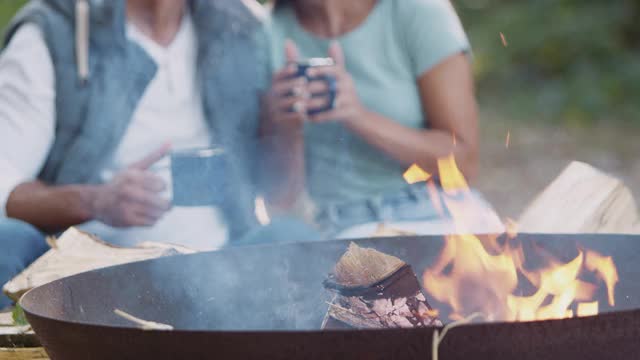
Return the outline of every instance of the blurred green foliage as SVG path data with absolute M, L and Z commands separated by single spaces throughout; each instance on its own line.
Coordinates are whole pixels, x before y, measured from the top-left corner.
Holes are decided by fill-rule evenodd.
M 12 319 L 15 326 L 22 326 L 29 325 L 28 321 L 25 314 L 23 310 L 19 304 L 18 305 L 17 303 L 12 312 Z
M 581 124 L 590 122 L 615 120 L 640 123 L 640 0 L 455 0 L 455 4 L 466 26 L 474 48 L 475 66 L 481 100 L 494 106 L 503 106 L 511 111 L 537 118 Z M 499 33 L 503 34 L 508 42 L 505 48 Z
M 516 117 L 528 119 L 532 118 L 574 124 L 586 124 L 597 121 L 640 122 L 640 0 L 452 0 L 462 18 L 473 45 L 480 100 L 483 104 L 511 113 Z M 0 0 L 0 28 L 4 25 L 25 0 Z M 500 34 L 504 33 L 508 46 L 503 45 Z
M 0 35 L 5 31 L 1 31 L 9 21 L 14 14 L 27 0 L 0 0 Z

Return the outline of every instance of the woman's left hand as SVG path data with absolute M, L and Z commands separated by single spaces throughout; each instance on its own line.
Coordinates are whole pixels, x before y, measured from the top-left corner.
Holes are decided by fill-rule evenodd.
M 335 78 L 336 84 L 336 96 L 331 109 L 310 116 L 309 120 L 316 123 L 335 121 L 339 121 L 348 125 L 364 117 L 367 110 L 363 106 L 358 96 L 355 84 L 350 74 L 346 71 L 343 52 L 340 46 L 337 42 L 333 42 L 329 48 L 329 55 L 335 62 L 335 66 L 310 68 L 307 74 L 310 78 L 327 76 Z M 328 96 L 314 96 L 328 93 L 327 82 L 322 80 L 315 80 L 308 83 L 308 91 L 311 96 L 307 99 L 306 108 L 311 110 L 326 107 L 329 101 Z

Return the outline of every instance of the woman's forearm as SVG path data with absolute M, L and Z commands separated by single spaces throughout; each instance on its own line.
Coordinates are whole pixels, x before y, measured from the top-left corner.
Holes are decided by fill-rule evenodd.
M 305 186 L 305 175 L 303 125 L 306 118 L 305 106 L 307 79 L 297 75 L 298 67 L 290 65 L 298 59 L 298 49 L 292 41 L 286 41 L 284 51 L 288 65 L 273 74 L 271 82 L 271 87 L 262 100 L 260 128 L 261 141 L 263 149 L 263 161 L 260 172 L 263 178 L 261 184 L 268 204 L 274 211 L 287 211 L 296 203 Z
M 477 168 L 477 145 L 473 139 L 468 139 L 462 136 L 457 137 L 449 131 L 436 129 L 416 129 L 407 127 L 381 115 L 366 110 L 362 115 L 355 120 L 350 121 L 347 125 L 351 130 L 359 135 L 368 143 L 404 165 L 409 166 L 415 163 L 427 171 L 434 174 L 438 173 L 437 159 L 453 154 L 460 169 L 468 179 L 472 179 L 476 176 Z
M 407 166 L 416 163 L 432 174 L 438 174 L 437 159 L 454 154 L 457 165 L 467 179 L 473 179 L 477 176 L 478 146 L 478 114 L 471 67 L 465 54 L 457 54 L 445 60 L 420 77 L 417 82 L 422 101 L 422 106 L 429 123 L 429 129 L 416 129 L 407 127 L 381 115 L 362 109 L 345 124 L 372 145 Z
M 475 100 L 472 71 L 468 60 L 464 54 L 456 54 L 446 59 L 419 77 L 417 83 L 425 118 L 429 119 L 429 129 L 413 129 L 398 123 L 394 120 L 373 112 L 366 108 L 360 98 L 353 79 L 344 66 L 344 57 L 340 46 L 334 43 L 328 51 L 336 61 L 336 67 L 313 68 L 309 71 L 311 76 L 331 76 L 336 79 L 338 92 L 334 103 L 335 107 L 328 111 L 311 116 L 311 121 L 318 123 L 333 121 L 340 121 L 353 132 L 370 144 L 406 166 L 416 163 L 431 173 L 437 174 L 437 159 L 454 154 L 458 166 L 467 178 L 473 178 L 476 172 L 477 150 L 477 108 Z M 311 98 L 308 103 L 315 105 L 315 101 L 321 101 Z M 389 99 L 381 98 L 375 101 L 394 101 Z
M 296 202 L 300 194 L 304 191 L 305 183 L 304 141 L 301 129 L 296 130 L 271 128 L 268 132 L 263 133 L 262 140 L 265 152 L 265 160 L 262 165 L 263 169 L 262 173 L 265 178 L 264 189 L 268 203 L 277 210 L 281 210 L 289 208 Z

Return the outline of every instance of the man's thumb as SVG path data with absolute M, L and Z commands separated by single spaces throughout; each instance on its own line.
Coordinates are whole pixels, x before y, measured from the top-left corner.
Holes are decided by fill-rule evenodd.
M 165 143 L 158 148 L 130 166 L 130 168 L 142 170 L 146 170 L 150 168 L 154 164 L 160 160 L 168 154 L 171 150 L 171 143 Z

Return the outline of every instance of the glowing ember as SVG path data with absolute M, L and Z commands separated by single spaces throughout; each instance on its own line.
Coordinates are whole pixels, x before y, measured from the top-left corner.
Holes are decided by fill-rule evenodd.
M 502 41 L 503 46 L 506 47 L 508 46 L 508 43 L 505 36 L 501 31 L 500 33 L 500 37 Z
M 507 236 L 502 239 L 490 236 L 478 237 L 469 233 L 467 223 L 471 217 L 490 218 L 482 212 L 490 212 L 489 208 L 473 203 L 473 197 L 464 177 L 457 167 L 453 155 L 438 161 L 439 176 L 444 192 L 443 196 L 433 195 L 433 188 L 429 192 L 436 203 L 446 209 L 455 223 L 456 234 L 447 236 L 444 247 L 433 265 L 423 273 L 423 285 L 428 294 L 438 301 L 451 307 L 451 320 L 463 319 L 474 313 L 482 313 L 488 320 L 501 321 L 528 321 L 569 318 L 575 316 L 589 316 L 598 314 L 598 302 L 593 300 L 602 282 L 606 286 L 610 305 L 614 305 L 614 288 L 619 278 L 613 259 L 589 250 L 581 250 L 570 262 L 563 262 L 541 249 L 534 248 L 525 254 L 523 245 L 517 238 L 517 223 L 508 219 L 504 225 Z M 415 165 L 408 172 L 412 176 L 405 176 L 407 181 L 426 178 L 433 187 L 432 178 Z M 600 284 L 590 283 L 583 279 L 586 274 L 592 274 L 600 280 Z M 522 296 L 523 288 L 531 289 L 526 292 L 532 295 Z
M 436 309 L 427 309 L 421 314 L 424 316 L 430 318 L 438 318 L 439 314 L 439 311 Z

